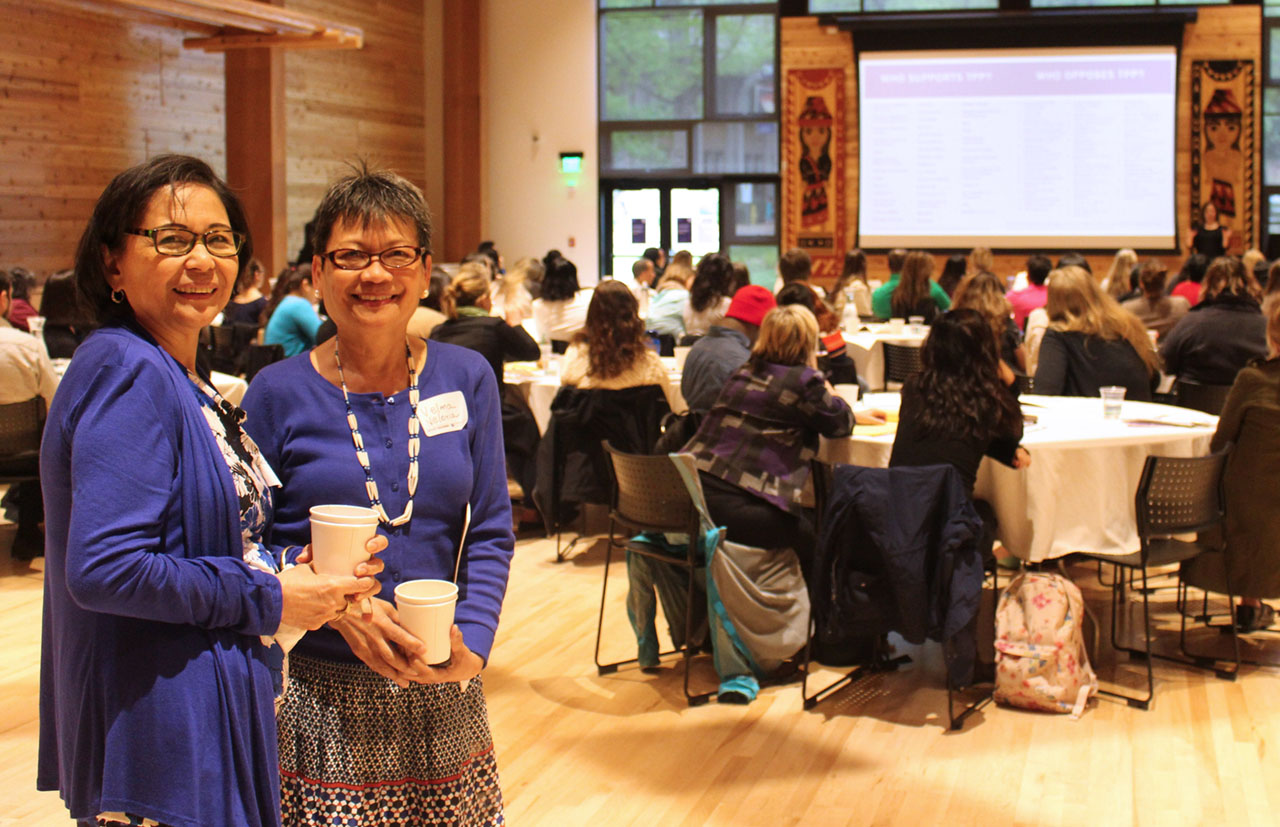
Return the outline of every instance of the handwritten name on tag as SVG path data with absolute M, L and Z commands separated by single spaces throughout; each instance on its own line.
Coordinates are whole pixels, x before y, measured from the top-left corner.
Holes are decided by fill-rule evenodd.
M 465 427 L 468 421 L 468 411 L 465 397 L 461 391 L 453 391 L 434 396 L 419 403 L 417 413 L 426 437 L 457 431 Z

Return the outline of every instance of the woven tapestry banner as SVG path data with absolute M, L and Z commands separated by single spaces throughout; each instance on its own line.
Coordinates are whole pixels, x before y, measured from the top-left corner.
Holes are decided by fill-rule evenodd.
M 824 281 L 838 277 L 842 269 L 846 235 L 845 182 L 845 78 L 843 69 L 788 69 L 785 79 L 783 126 L 784 165 L 783 176 L 785 199 L 782 244 L 784 250 L 798 246 L 810 254 L 813 264 L 812 273 L 815 279 Z
M 1236 61 L 1193 61 L 1191 72 L 1191 220 L 1196 227 L 1204 207 L 1210 203 L 1216 208 L 1219 222 L 1233 232 L 1232 250 L 1237 253 L 1255 244 L 1255 205 L 1257 199 L 1254 154 L 1255 118 L 1254 61 Z

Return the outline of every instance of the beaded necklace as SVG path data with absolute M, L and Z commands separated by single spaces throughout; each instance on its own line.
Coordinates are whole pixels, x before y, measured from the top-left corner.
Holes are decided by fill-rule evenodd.
M 358 460 L 366 476 L 366 488 L 371 507 L 378 512 L 380 521 L 390 526 L 404 525 L 412 518 L 413 500 L 418 482 L 419 422 L 417 411 L 419 400 L 419 390 L 410 347 L 406 340 L 406 356 L 409 379 L 409 399 L 410 413 L 408 427 L 408 453 L 410 461 L 407 480 L 408 502 L 402 514 L 393 520 L 389 517 L 379 497 L 377 485 L 373 477 L 368 456 L 349 397 L 339 353 L 339 342 L 336 336 L 334 354 L 347 413 L 347 420 Z

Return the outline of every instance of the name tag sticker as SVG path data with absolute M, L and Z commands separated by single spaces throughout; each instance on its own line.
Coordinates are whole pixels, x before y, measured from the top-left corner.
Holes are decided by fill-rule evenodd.
M 465 397 L 461 391 L 453 391 L 434 396 L 419 403 L 417 413 L 426 437 L 457 431 L 465 427 L 468 421 L 468 412 Z

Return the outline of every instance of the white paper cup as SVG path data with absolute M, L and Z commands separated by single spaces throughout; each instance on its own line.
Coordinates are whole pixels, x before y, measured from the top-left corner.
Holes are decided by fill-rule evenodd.
M 369 558 L 366 543 L 375 536 L 378 523 L 378 511 L 367 507 L 340 505 L 319 505 L 311 508 L 311 527 L 312 565 L 317 573 L 337 576 L 352 575 L 356 566 Z
M 1126 388 L 1118 386 L 1107 386 L 1099 388 L 1103 406 L 1103 415 L 1105 419 L 1120 419 Z
M 420 579 L 403 582 L 395 588 L 395 598 L 400 624 L 422 641 L 428 647 L 423 659 L 430 665 L 442 664 L 449 660 L 451 650 L 450 641 L 450 630 L 453 623 L 458 590 L 456 584 L 446 580 Z
M 676 370 L 683 371 L 686 360 L 692 348 L 689 346 L 675 346 L 673 352 L 675 360 Z
M 860 388 L 858 384 L 844 383 L 833 385 L 834 392 L 847 403 L 852 408 L 855 406 L 859 398 Z
M 905 318 L 891 318 L 889 322 L 889 330 L 894 333 L 902 333 L 905 327 L 906 322 Z

